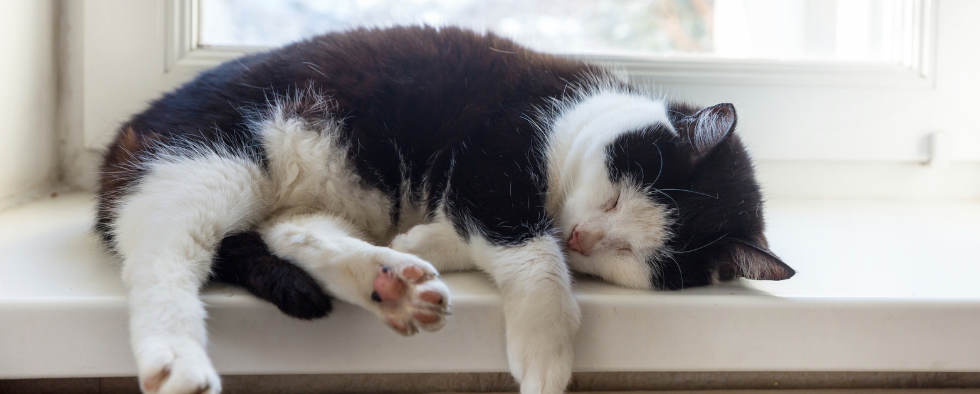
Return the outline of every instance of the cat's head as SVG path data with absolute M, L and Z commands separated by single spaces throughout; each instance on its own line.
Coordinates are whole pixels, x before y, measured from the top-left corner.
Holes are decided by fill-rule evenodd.
M 782 280 L 792 276 L 795 272 L 771 252 L 763 233 L 764 227 L 762 198 L 748 154 L 734 131 L 738 119 L 731 103 L 699 108 L 682 104 L 666 105 L 667 121 L 620 133 L 605 149 L 605 171 L 589 181 L 589 185 L 570 194 L 561 218 L 569 248 L 570 262 L 577 270 L 595 274 L 623 285 L 642 288 L 676 289 L 704 285 L 737 277 L 767 280 Z

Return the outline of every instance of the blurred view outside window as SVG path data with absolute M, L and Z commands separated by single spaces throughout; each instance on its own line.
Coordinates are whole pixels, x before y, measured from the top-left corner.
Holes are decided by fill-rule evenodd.
M 207 47 L 258 47 L 277 46 L 326 32 L 341 31 L 359 26 L 387 26 L 403 24 L 456 25 L 495 32 L 542 51 L 567 54 L 614 54 L 763 59 L 800 59 L 890 62 L 900 60 L 911 0 L 417 0 L 200 0 L 200 45 Z

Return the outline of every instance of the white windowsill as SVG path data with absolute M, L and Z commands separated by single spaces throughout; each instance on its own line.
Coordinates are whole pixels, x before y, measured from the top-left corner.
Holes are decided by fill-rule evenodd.
M 580 279 L 575 289 L 585 317 L 575 348 L 577 371 L 980 371 L 980 287 L 975 284 L 980 274 L 980 202 L 935 203 L 839 200 L 776 200 L 767 205 L 771 248 L 799 272 L 787 282 L 743 282 L 677 292 L 641 292 Z M 78 194 L 57 197 L 0 213 L 0 378 L 111 376 L 132 376 L 137 371 L 129 349 L 124 291 L 118 275 L 118 263 L 107 257 L 90 229 L 94 197 Z M 240 290 L 212 285 L 204 297 L 209 306 L 210 355 L 221 374 L 449 372 L 507 371 L 500 300 L 493 286 L 479 273 L 444 274 L 453 294 L 453 315 L 444 330 L 403 339 L 367 313 L 339 302 L 329 318 L 310 323 L 291 319 Z

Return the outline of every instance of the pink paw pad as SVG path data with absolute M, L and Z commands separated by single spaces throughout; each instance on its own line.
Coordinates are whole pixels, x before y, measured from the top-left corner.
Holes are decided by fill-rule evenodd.
M 379 269 L 379 273 L 374 282 L 374 293 L 372 297 L 375 301 L 379 302 L 383 301 L 396 300 L 402 297 L 405 292 L 405 285 L 402 280 L 392 275 L 388 267 L 384 266 Z
M 385 317 L 384 321 L 394 330 L 404 335 L 412 335 L 420 330 L 433 331 L 441 327 L 449 310 L 445 287 L 433 274 L 429 274 L 421 267 L 412 263 L 406 263 L 397 269 L 387 266 L 380 267 L 373 284 L 372 300 L 381 304 L 382 312 Z

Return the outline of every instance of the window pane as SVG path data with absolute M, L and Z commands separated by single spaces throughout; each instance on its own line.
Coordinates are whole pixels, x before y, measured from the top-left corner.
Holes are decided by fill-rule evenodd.
M 665 55 L 675 54 L 737 58 L 895 61 L 901 57 L 904 7 L 906 0 L 487 0 L 201 0 L 200 44 L 204 46 L 276 46 L 325 32 L 340 31 L 358 26 L 386 26 L 396 24 L 458 25 L 497 32 L 539 50 L 556 53 L 619 53 Z

